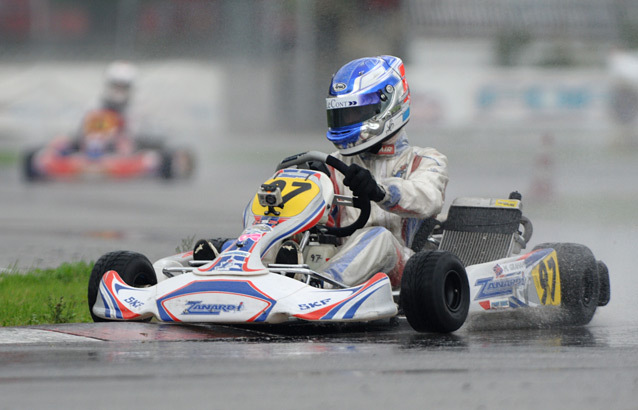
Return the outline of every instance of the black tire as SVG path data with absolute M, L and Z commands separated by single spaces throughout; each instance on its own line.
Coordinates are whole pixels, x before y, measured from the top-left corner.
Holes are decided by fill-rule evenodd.
M 42 178 L 33 165 L 33 160 L 37 150 L 31 150 L 26 153 L 23 159 L 23 176 L 25 181 L 30 182 L 36 181 Z
M 157 279 L 152 265 L 148 258 L 136 252 L 124 251 L 115 251 L 106 254 L 99 258 L 92 270 L 89 281 L 88 290 L 88 303 L 91 316 L 94 322 L 106 322 L 111 320 L 98 317 L 93 314 L 92 308 L 96 301 L 98 295 L 100 282 L 104 274 L 110 270 L 115 270 L 127 285 L 137 287 L 147 287 L 157 284 Z M 151 317 L 145 320 L 150 321 Z
M 183 150 L 166 150 L 162 152 L 162 162 L 160 168 L 160 177 L 166 180 L 177 179 L 185 179 L 192 176 L 195 165 L 195 161 L 193 156 L 189 151 Z
M 608 269 L 605 263 L 599 260 L 598 259 L 597 263 L 600 287 L 599 290 L 598 306 L 605 306 L 609 303 L 610 299 L 610 281 Z
M 410 325 L 419 332 L 430 332 L 447 333 L 455 331 L 463 325 L 468 313 L 470 301 L 470 292 L 468 278 L 464 267 L 460 259 L 450 252 L 438 251 L 423 251 L 415 254 L 408 261 L 404 269 L 401 284 L 400 302 L 404 313 Z
M 552 248 L 556 251 L 557 255 L 561 289 L 561 306 L 562 314 L 560 318 L 561 325 L 584 325 L 590 322 L 596 310 L 599 299 L 600 284 L 596 259 L 590 249 L 583 245 L 571 243 L 545 243 L 537 246 L 533 249 Z
M 159 173 L 161 178 L 166 180 L 170 180 L 174 177 L 173 172 L 173 158 L 171 152 L 166 151 L 162 153 L 162 160 Z

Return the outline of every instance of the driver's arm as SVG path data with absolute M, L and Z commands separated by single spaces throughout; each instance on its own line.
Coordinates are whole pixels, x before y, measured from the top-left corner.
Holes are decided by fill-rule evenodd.
M 378 203 L 380 207 L 387 211 L 403 217 L 418 218 L 434 217 L 440 213 L 445 197 L 445 190 L 448 182 L 447 157 L 432 148 L 416 148 L 415 153 L 407 167 L 405 178 L 398 177 L 380 178 L 378 182 L 386 192 L 384 199 Z

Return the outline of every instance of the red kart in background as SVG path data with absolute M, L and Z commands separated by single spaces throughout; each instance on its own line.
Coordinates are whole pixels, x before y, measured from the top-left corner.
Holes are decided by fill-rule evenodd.
M 105 152 L 99 154 L 78 150 L 61 150 L 56 147 L 56 141 L 49 145 L 26 152 L 23 163 L 23 175 L 27 181 L 83 179 L 97 177 L 117 179 L 123 179 L 147 177 L 156 177 L 165 179 L 180 178 L 187 178 L 191 176 L 194 166 L 192 153 L 182 149 L 168 149 L 158 143 L 153 146 L 147 146 L 139 143 L 136 149 L 130 153 Z
M 120 179 L 124 178 L 155 177 L 166 179 L 190 177 L 193 170 L 193 157 L 190 151 L 179 149 L 168 149 L 160 140 L 140 139 L 130 138 L 125 130 L 124 121 L 120 114 L 111 110 L 101 109 L 89 113 L 84 120 L 80 136 L 74 138 L 60 137 L 43 147 L 28 151 L 23 160 L 23 173 L 26 181 L 43 180 L 78 179 L 99 177 Z

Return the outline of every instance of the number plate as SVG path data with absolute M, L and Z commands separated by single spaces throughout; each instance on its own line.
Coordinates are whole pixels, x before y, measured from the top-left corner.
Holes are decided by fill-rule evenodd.
M 266 181 L 265 184 L 272 185 L 281 189 L 283 206 L 274 208 L 279 212 L 278 216 L 286 218 L 295 216 L 302 212 L 320 192 L 320 188 L 317 184 L 310 180 L 298 178 L 279 177 Z M 264 215 L 268 213 L 268 208 L 263 206 L 259 202 L 257 194 L 252 205 L 252 212 L 256 215 Z
M 559 269 L 556 251 L 553 251 L 540 261 L 532 270 L 532 275 L 540 302 L 544 305 L 560 305 L 561 301 L 561 287 Z

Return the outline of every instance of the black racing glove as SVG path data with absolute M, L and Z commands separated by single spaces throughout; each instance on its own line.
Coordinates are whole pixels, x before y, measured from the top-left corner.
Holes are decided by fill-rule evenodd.
M 385 196 L 385 191 L 379 186 L 370 172 L 370 171 L 356 164 L 351 164 L 345 172 L 344 184 L 350 188 L 355 196 L 366 196 L 370 199 L 376 202 L 379 202 L 383 200 Z

